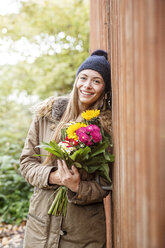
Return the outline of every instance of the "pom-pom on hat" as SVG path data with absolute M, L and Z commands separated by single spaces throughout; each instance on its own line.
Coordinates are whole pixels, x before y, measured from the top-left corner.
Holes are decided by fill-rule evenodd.
M 80 72 L 84 70 L 89 69 L 96 71 L 103 77 L 105 84 L 105 92 L 110 91 L 111 87 L 110 70 L 110 65 L 108 59 L 107 52 L 103 50 L 95 50 L 91 55 L 91 56 L 86 59 L 80 66 L 77 71 L 76 76 L 77 77 Z

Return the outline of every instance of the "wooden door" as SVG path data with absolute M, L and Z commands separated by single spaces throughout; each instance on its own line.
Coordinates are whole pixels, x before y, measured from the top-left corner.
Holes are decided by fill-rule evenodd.
M 113 221 L 107 216 L 107 234 L 108 232 L 107 248 L 113 247 L 118 248 L 165 248 L 165 206 L 164 202 L 165 190 L 165 83 L 163 69 L 165 62 L 165 51 L 164 47 L 165 41 L 165 36 L 163 32 L 165 20 L 165 0 L 91 0 L 91 36 L 90 43 L 91 51 L 99 48 L 106 49 L 108 52 L 111 65 L 112 79 L 113 113 L 113 129 L 115 156 L 115 161 L 113 175 Z M 106 209 L 109 209 L 109 200 L 106 200 Z M 111 241 L 111 234 L 113 237 L 113 245 Z M 113 234 L 112 232 L 111 223 L 113 223 Z

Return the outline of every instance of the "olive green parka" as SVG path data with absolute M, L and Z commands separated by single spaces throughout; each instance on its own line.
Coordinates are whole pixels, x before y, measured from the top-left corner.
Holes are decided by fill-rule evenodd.
M 50 172 L 53 170 L 55 165 L 43 165 L 42 163 L 46 157 L 35 157 L 34 154 L 46 154 L 45 150 L 36 147 L 43 141 L 48 142 L 53 138 L 54 131 L 62 116 L 66 108 L 68 101 L 68 97 L 62 97 L 56 98 L 52 97 L 45 101 L 35 109 L 35 116 L 30 127 L 26 140 L 25 145 L 20 158 L 20 169 L 23 176 L 30 184 L 34 186 L 34 192 L 31 198 L 26 227 L 24 243 L 24 248 L 101 248 L 106 247 L 106 228 L 104 207 L 103 202 L 103 198 L 107 195 L 107 191 L 103 190 L 100 184 L 107 185 L 107 182 L 101 178 L 100 183 L 95 176 L 92 177 L 82 173 L 79 188 L 77 193 L 68 190 L 67 195 L 68 199 L 67 212 L 66 217 L 58 216 L 59 217 L 47 215 L 54 198 L 54 193 L 58 186 L 58 185 L 49 186 L 48 181 Z M 104 127 L 109 132 L 111 128 L 111 115 L 110 111 L 105 111 L 101 113 L 101 121 Z

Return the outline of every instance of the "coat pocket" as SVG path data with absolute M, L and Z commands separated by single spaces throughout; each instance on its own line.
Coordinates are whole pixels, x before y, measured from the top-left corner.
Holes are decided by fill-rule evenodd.
M 25 235 L 24 244 L 24 248 L 29 248 L 33 247 L 38 248 L 44 248 L 46 244 L 47 240 L 47 229 L 48 225 L 45 221 L 34 215 L 30 213 L 28 214 L 28 218 L 26 226 Z

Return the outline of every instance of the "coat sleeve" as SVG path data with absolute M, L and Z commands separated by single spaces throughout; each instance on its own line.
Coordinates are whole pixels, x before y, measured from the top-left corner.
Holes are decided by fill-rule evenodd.
M 80 181 L 80 182 L 77 194 L 71 191 L 72 190 L 68 190 L 67 197 L 68 195 L 68 200 L 71 204 L 72 203 L 79 205 L 85 205 L 94 203 L 98 202 L 102 202 L 104 197 L 105 197 L 108 195 L 109 191 L 105 191 L 102 187 L 103 186 L 108 186 L 111 184 L 101 177 L 98 183 L 97 180 L 87 181 Z
M 39 140 L 38 136 L 39 132 L 39 121 L 35 119 L 34 119 L 30 127 L 25 143 L 20 159 L 20 169 L 21 173 L 28 183 L 39 188 L 55 188 L 58 186 L 56 185 L 51 186 L 48 184 L 48 180 L 50 172 L 54 169 L 54 166 L 44 165 L 41 164 L 41 158 L 39 157 L 35 157 L 34 154 L 40 154 L 40 149 L 35 147 L 39 144 Z

